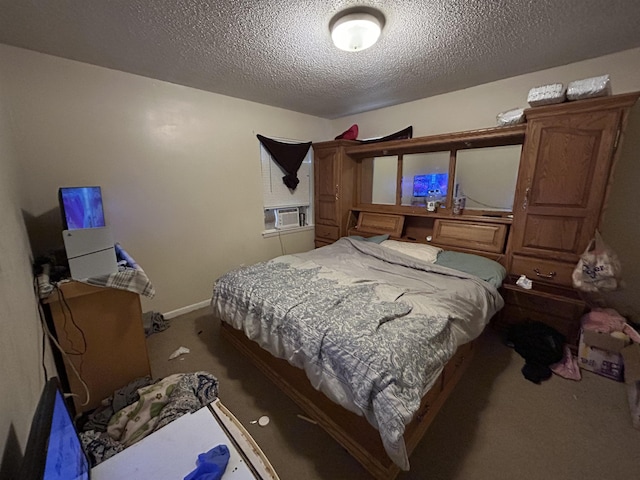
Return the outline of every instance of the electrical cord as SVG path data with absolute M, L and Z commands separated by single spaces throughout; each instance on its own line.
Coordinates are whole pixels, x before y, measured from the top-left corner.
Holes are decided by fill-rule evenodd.
M 44 383 L 48 382 L 48 373 L 45 361 L 46 341 L 46 333 L 44 327 L 44 318 L 41 305 L 38 300 L 38 309 L 39 317 L 41 322 L 42 336 L 42 349 L 41 364 L 43 369 L 44 377 Z M 38 297 L 39 290 L 37 278 L 34 277 L 33 283 L 34 291 Z
M 48 337 L 64 358 L 65 362 L 71 369 L 81 384 L 85 392 L 85 401 L 79 405 L 84 406 L 88 405 L 91 397 L 88 386 L 82 377 L 69 355 L 81 355 L 80 366 L 82 366 L 83 359 L 82 355 L 86 352 L 87 345 L 84 333 L 75 322 L 70 308 L 63 294 L 56 284 L 55 287 L 58 291 L 59 299 L 62 297 L 72 318 L 72 322 L 80 332 L 83 339 L 85 352 L 81 353 L 69 353 L 64 350 L 50 330 L 45 319 L 45 315 L 43 310 L 42 303 L 38 300 L 38 311 L 43 332 L 42 346 L 43 345 L 42 361 L 45 377 L 45 383 L 48 377 L 44 356 L 45 352 L 45 337 Z M 65 393 L 63 397 L 80 397 L 80 395 L 73 393 Z M 64 322 L 66 326 L 66 317 L 61 303 L 61 310 L 65 319 Z M 34 278 L 34 285 L 37 295 L 37 282 Z M 70 343 L 67 336 L 67 341 Z
M 497 209 L 502 208 L 494 205 L 490 205 L 479 201 L 467 195 L 465 195 L 467 199 L 471 200 L 471 201 L 485 207 Z
M 46 333 L 44 328 L 42 326 L 42 352 L 41 363 L 43 368 L 44 376 L 44 382 L 46 383 L 48 380 L 48 373 L 45 361 L 46 338 Z
M 63 329 L 68 343 L 73 351 L 67 352 L 70 355 L 79 355 L 81 356 L 85 354 L 87 350 L 87 346 L 86 337 L 82 329 L 79 327 L 74 318 L 73 313 L 61 289 L 60 289 L 57 284 L 54 287 L 57 294 L 61 312 L 63 315 Z M 64 307 L 68 310 L 71 321 L 73 325 L 78 331 L 82 337 L 83 345 L 82 351 L 78 351 L 69 337 L 67 329 L 67 316 Z
M 90 400 L 90 394 L 89 389 L 86 383 L 70 358 L 69 359 L 68 353 L 64 350 L 55 337 L 49 329 L 46 323 L 43 320 L 42 324 L 44 329 L 46 333 L 49 338 L 60 352 L 82 385 L 85 392 L 85 401 L 80 406 L 87 406 Z M 77 394 L 73 393 L 69 393 L 64 395 L 66 399 L 66 397 L 81 397 Z

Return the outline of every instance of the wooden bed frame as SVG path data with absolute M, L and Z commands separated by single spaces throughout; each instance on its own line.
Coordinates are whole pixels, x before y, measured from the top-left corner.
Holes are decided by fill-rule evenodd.
M 276 358 L 253 341 L 247 338 L 242 331 L 235 329 L 225 322 L 221 322 L 222 334 L 226 339 L 248 358 L 310 417 L 361 463 L 374 478 L 381 480 L 394 479 L 401 470 L 386 454 L 378 431 L 370 425 L 366 419 L 351 412 L 333 402 L 321 392 L 313 388 L 304 371 L 291 365 L 285 360 Z M 406 426 L 404 437 L 408 456 L 413 451 L 469 364 L 474 352 L 473 341 L 459 347 L 433 386 L 424 396 L 419 409 L 413 421 Z

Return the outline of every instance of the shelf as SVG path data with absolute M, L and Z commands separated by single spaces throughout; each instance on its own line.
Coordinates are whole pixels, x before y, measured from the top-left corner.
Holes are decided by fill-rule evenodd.
M 353 158 L 357 159 L 413 153 L 420 153 L 456 149 L 462 149 L 521 144 L 524 140 L 524 136 L 526 129 L 526 123 L 514 126 L 496 127 L 478 130 L 427 136 L 410 139 L 397 140 L 375 143 L 349 145 L 345 147 L 346 154 Z
M 547 285 L 540 282 L 533 281 L 532 289 L 528 290 L 516 285 L 516 281 L 520 278 L 514 275 L 509 275 L 503 282 L 502 288 L 525 294 L 538 296 L 582 306 L 586 304 L 585 300 L 583 300 L 578 292 L 572 289 L 564 287 L 552 285 Z
M 362 212 L 383 213 L 400 215 L 418 217 L 432 218 L 437 219 L 437 218 L 453 220 L 493 223 L 505 224 L 508 225 L 512 224 L 512 218 L 505 216 L 473 215 L 454 215 L 449 211 L 445 212 L 429 212 L 423 207 L 388 205 L 365 205 L 361 204 L 351 208 L 351 212 Z

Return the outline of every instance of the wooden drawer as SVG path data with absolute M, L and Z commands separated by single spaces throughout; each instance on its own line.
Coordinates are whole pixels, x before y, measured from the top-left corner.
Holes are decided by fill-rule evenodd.
M 504 321 L 501 327 L 506 328 L 512 324 L 521 323 L 528 321 L 537 321 L 546 324 L 565 336 L 566 342 L 574 351 L 577 350 L 580 325 L 580 314 L 575 318 L 560 317 L 540 312 L 524 310 L 515 305 L 506 305 L 503 310 L 502 314 Z
M 581 316 L 589 309 L 584 302 L 575 291 L 558 286 L 553 286 L 534 282 L 532 290 L 523 289 L 515 284 L 516 276 L 510 276 L 505 281 L 501 290 L 501 294 L 505 301 L 505 306 L 495 319 L 494 326 L 500 329 L 506 329 L 511 325 L 531 321 L 538 321 L 550 326 L 565 336 L 568 344 L 575 350 L 577 347 Z
M 338 240 L 339 236 L 339 227 L 335 226 L 330 226 L 326 225 L 316 224 L 315 227 L 315 236 L 317 240 L 325 240 L 334 241 Z
M 324 241 L 316 239 L 315 242 L 315 248 L 319 248 L 332 244 L 333 242 L 328 241 Z
M 421 422 L 430 415 L 434 416 L 438 409 L 434 409 L 434 405 L 437 401 L 440 394 L 442 390 L 442 375 L 434 384 L 432 388 L 423 396 L 420 406 L 416 414 L 417 420 L 419 424 Z
M 511 269 L 510 273 L 517 276 L 525 275 L 534 282 L 538 281 L 546 283 L 572 287 L 572 275 L 575 265 L 551 260 L 513 255 Z
M 434 227 L 433 242 L 443 246 L 461 247 L 475 250 L 499 253 L 503 251 L 507 232 L 507 225 L 503 224 L 479 223 L 463 221 L 437 219 L 434 223 Z
M 454 355 L 445 366 L 442 374 L 443 378 L 442 381 L 443 389 L 447 384 L 455 375 L 469 355 L 472 355 L 473 342 L 469 342 L 464 344 L 459 347 Z
M 538 312 L 544 315 L 552 315 L 567 318 L 572 318 L 582 313 L 583 304 L 576 301 L 557 299 L 523 290 L 518 291 L 510 289 L 505 289 L 502 293 L 506 305 L 514 305 L 522 311 L 533 312 Z
M 393 237 L 401 237 L 404 224 L 404 216 L 400 215 L 364 212 L 360 212 L 356 228 L 359 232 L 375 234 L 388 234 Z

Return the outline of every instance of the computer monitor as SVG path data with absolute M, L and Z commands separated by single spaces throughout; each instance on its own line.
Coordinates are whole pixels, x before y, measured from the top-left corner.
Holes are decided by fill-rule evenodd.
M 42 393 L 33 418 L 23 460 L 18 478 L 22 480 L 84 480 L 90 478 L 90 464 L 85 453 L 59 386 L 58 378 L 54 377 L 47 381 Z
M 414 176 L 413 183 L 413 197 L 427 197 L 432 192 L 439 197 L 446 197 L 447 193 L 448 179 L 448 173 L 433 173 L 429 174 L 419 175 Z
M 63 230 L 68 230 L 105 227 L 105 221 L 101 191 L 100 187 L 96 186 L 83 186 L 81 187 L 61 187 L 59 190 L 59 203 L 62 215 L 63 226 Z

